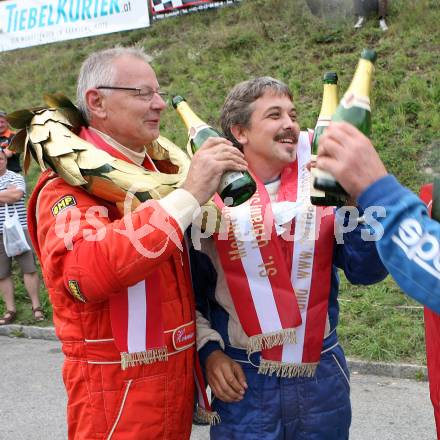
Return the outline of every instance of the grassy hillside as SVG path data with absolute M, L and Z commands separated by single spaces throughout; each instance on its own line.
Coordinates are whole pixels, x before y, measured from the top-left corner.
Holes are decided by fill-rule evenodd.
M 313 16 L 303 0 L 245 0 L 239 6 L 201 12 L 160 21 L 147 29 L 76 40 L 2 53 L 0 60 L 0 107 L 9 110 L 40 104 L 44 92 L 62 91 L 74 98 L 76 77 L 81 62 L 87 54 L 97 49 L 119 45 L 142 45 L 154 58 L 153 63 L 162 86 L 173 92 L 182 93 L 204 118 L 215 124 L 223 98 L 232 85 L 251 76 L 270 75 L 285 80 L 293 90 L 302 126 L 313 127 L 319 110 L 321 91 L 321 74 L 331 68 L 339 73 L 342 93 L 348 85 L 362 47 L 372 47 L 379 51 L 372 98 L 373 112 L 373 140 L 390 170 L 414 190 L 422 180 L 420 162 L 440 134 L 439 26 L 440 8 L 438 0 L 396 0 L 391 2 L 390 31 L 384 34 L 378 29 L 376 20 L 371 19 L 363 30 L 356 31 L 352 28 L 353 18 L 347 16 L 346 1 L 334 1 L 341 13 L 341 19 L 331 10 L 332 18 L 326 20 Z M 171 109 L 163 119 L 163 133 L 183 143 L 184 131 L 176 121 L 175 115 Z
M 440 4 L 439 0 L 395 0 L 390 2 L 390 30 L 386 33 L 381 32 L 374 18 L 360 31 L 353 30 L 354 19 L 350 14 L 351 0 L 333 0 L 333 7 L 326 6 L 327 18 L 313 16 L 304 0 L 245 0 L 238 6 L 201 12 L 159 21 L 147 29 L 95 37 L 2 53 L 0 60 L 0 108 L 10 110 L 41 104 L 43 93 L 61 91 L 73 98 L 77 73 L 81 62 L 87 54 L 95 50 L 116 45 L 142 45 L 153 57 L 153 63 L 162 87 L 173 93 L 183 94 L 202 117 L 215 125 L 221 104 L 227 92 L 235 83 L 253 76 L 269 75 L 283 80 L 292 87 L 302 127 L 313 127 L 319 111 L 322 87 L 321 76 L 325 70 L 336 70 L 340 78 L 341 93 L 347 88 L 362 48 L 373 47 L 378 53 L 372 98 L 373 118 L 373 141 L 390 171 L 415 191 L 426 178 L 424 172 L 435 156 L 439 170 L 440 108 L 439 41 Z M 341 333 L 350 354 L 375 359 L 423 359 L 423 336 L 420 309 L 395 307 L 414 304 L 401 295 L 392 281 L 388 280 L 375 288 L 354 289 L 344 284 L 343 292 Z M 173 110 L 169 110 L 163 117 L 162 133 L 184 145 L 185 133 Z M 397 326 L 398 343 L 388 334 Z M 30 177 L 31 186 L 37 174 L 35 167 Z

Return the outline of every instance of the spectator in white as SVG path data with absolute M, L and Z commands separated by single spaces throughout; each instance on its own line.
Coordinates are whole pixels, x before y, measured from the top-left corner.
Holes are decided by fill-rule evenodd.
M 359 18 L 354 26 L 355 29 L 359 29 L 365 24 L 367 15 L 373 11 L 377 12 L 379 17 L 379 25 L 382 31 L 387 31 L 388 27 L 385 19 L 387 15 L 388 4 L 388 0 L 353 0 L 355 16 L 356 14 Z
M 25 183 L 22 176 L 7 169 L 7 158 L 4 152 L 0 150 L 0 290 L 3 296 L 5 302 L 6 312 L 0 320 L 0 325 L 4 325 L 12 323 L 15 319 L 16 315 L 16 311 L 14 295 L 14 285 L 11 276 L 11 272 L 12 258 L 7 256 L 3 243 L 3 226 L 5 219 L 5 203 L 12 208 L 15 208 L 19 216 L 20 222 L 23 227 L 29 246 L 32 246 L 29 237 L 27 229 L 26 210 L 24 205 L 25 187 Z M 39 294 L 39 290 L 40 282 L 32 250 L 24 253 L 18 256 L 14 257 L 23 272 L 24 284 L 32 303 L 32 309 L 34 317 L 36 321 L 41 321 L 45 319 L 40 305 Z

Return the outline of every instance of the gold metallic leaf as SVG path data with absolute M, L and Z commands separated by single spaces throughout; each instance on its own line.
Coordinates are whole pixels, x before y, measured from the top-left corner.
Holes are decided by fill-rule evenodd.
M 34 113 L 29 110 L 25 109 L 23 110 L 19 110 L 9 114 L 6 117 L 10 125 L 14 128 L 18 129 L 22 129 L 27 127 L 34 116 Z
M 30 139 L 33 143 L 40 143 L 45 141 L 49 139 L 50 138 L 50 134 L 49 127 L 46 125 L 31 125 L 28 130 L 29 135 Z
M 23 154 L 23 164 L 24 174 L 27 175 L 30 167 L 31 159 L 31 154 L 28 148 L 27 147 L 27 143 Z
M 32 148 L 35 153 L 36 157 L 36 159 L 42 171 L 46 171 L 46 166 L 43 159 L 43 148 L 41 144 L 39 143 L 35 143 L 30 140 L 29 143 L 28 147 Z
M 127 191 L 130 190 L 130 192 L 150 192 L 154 188 L 160 185 L 160 181 L 157 180 L 153 174 L 141 176 L 137 175 L 135 179 L 133 174 L 125 173 L 113 168 L 110 172 L 100 174 L 105 177 L 106 177 L 110 180 L 114 181 L 118 186 Z
M 69 121 L 68 125 L 73 127 L 74 128 L 78 128 L 86 125 L 86 123 L 83 118 L 81 114 L 77 108 L 73 109 L 69 108 L 61 107 L 57 109 L 57 110 L 64 115 L 64 117 Z
M 72 126 L 76 128 L 78 127 L 87 125 L 81 114 L 79 110 L 64 94 L 57 92 L 58 93 L 44 95 L 44 99 L 47 104 L 51 107 L 58 108 L 61 113 L 67 118 Z
M 113 157 L 111 157 L 111 162 L 110 162 L 112 166 L 122 172 L 129 174 L 133 174 L 133 176 L 143 175 L 147 175 L 153 173 L 150 171 L 146 170 L 143 168 L 134 164 L 117 159 Z M 154 172 L 154 174 L 159 174 L 155 172 Z
M 17 132 L 13 138 L 11 143 L 8 148 L 9 149 L 16 152 L 20 153 L 24 152 L 25 148 L 25 145 L 27 137 L 27 133 L 26 129 L 21 129 L 21 130 Z
M 185 180 L 190 166 L 190 160 L 187 154 L 168 139 L 160 135 L 159 138 L 147 147 L 147 152 L 153 160 L 165 160 L 170 162 L 176 167 L 178 171 L 171 174 L 165 173 L 155 173 L 158 177 L 158 181 L 162 185 L 171 185 L 175 188 L 180 187 Z
M 85 141 L 74 133 L 71 129 L 86 125 L 78 109 L 66 96 L 58 93 L 45 96 L 45 101 L 51 108 L 47 109 L 37 108 L 13 113 L 11 119 L 18 128 L 27 127 L 27 131 L 22 130 L 16 140 L 17 150 L 24 151 L 24 167 L 26 171 L 29 167 L 31 152 L 42 169 L 46 170 L 46 163 L 50 165 L 56 173 L 68 183 L 74 186 L 82 185 L 90 193 L 116 204 L 118 209 L 122 209 L 128 191 L 136 192 L 136 196 L 132 202 L 132 209 L 136 208 L 141 201 L 150 198 L 160 199 L 168 194 L 184 182 L 191 162 L 186 153 L 164 137 L 160 137 L 146 150 L 159 169 L 173 174 L 147 170 L 134 164 L 116 158 Z
M 55 92 L 57 93 L 48 94 L 44 94 L 43 97 L 44 100 L 47 105 L 52 108 L 67 107 L 65 108 L 71 107 L 75 107 L 73 103 L 70 100 L 70 99 L 63 94 L 59 92 Z
M 103 166 L 107 164 L 111 164 L 115 159 L 111 155 L 104 151 L 92 147 L 90 149 L 78 152 L 77 162 L 80 169 L 88 170 L 92 170 Z
M 146 147 L 148 155 L 155 158 L 155 160 L 168 160 L 169 158 L 169 146 L 166 142 L 163 137 L 159 136 L 159 138 L 158 139 L 153 141 L 150 145 Z M 160 142 L 162 139 L 162 143 Z
M 145 183 L 146 186 L 151 186 L 151 181 L 155 185 L 177 185 L 181 180 L 178 174 L 168 174 L 143 170 L 145 172 L 133 172 L 131 168 L 125 165 L 131 165 L 119 160 L 114 160 L 111 164 L 118 172 L 122 179 L 126 179 L 134 181 L 141 184 Z M 135 167 L 137 165 L 132 165 Z
M 66 125 L 70 126 L 69 120 L 59 111 L 54 109 L 47 109 L 43 111 L 36 113 L 34 117 L 31 122 L 31 125 L 43 125 L 50 121 L 59 122 Z
M 170 148 L 169 151 L 169 161 L 174 164 L 178 166 L 179 170 L 176 175 L 182 184 L 186 178 L 189 170 L 190 164 L 190 159 L 186 153 L 178 147 L 174 146 L 174 148 Z M 163 140 L 161 137 L 160 141 L 163 145 Z M 169 143 L 171 141 L 165 140 Z M 169 144 L 168 147 L 169 148 Z
M 55 172 L 68 183 L 74 186 L 78 186 L 86 184 L 87 182 L 81 174 L 81 173 L 76 162 L 76 156 L 75 152 L 61 157 L 52 157 L 51 159 L 53 164 L 55 168 Z
M 66 152 L 87 150 L 91 148 L 95 150 L 97 148 L 87 142 L 72 132 L 66 127 L 63 124 L 52 121 L 48 121 L 45 125 L 49 128 L 50 136 L 49 141 L 44 145 L 47 145 L 49 156 L 56 156 L 64 154 Z
M 117 206 L 122 208 L 121 213 L 122 215 L 124 212 L 124 203 L 127 197 L 127 192 L 121 189 L 116 183 L 105 178 L 94 176 L 86 176 L 87 184 L 85 188 L 91 193 L 100 198 L 114 202 Z M 131 202 L 131 212 L 135 209 L 140 205 L 140 201 L 137 197 L 133 196 Z

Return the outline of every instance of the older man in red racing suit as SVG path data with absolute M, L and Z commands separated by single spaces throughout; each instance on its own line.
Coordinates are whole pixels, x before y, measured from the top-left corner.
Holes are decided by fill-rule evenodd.
M 122 217 L 114 206 L 88 193 L 79 187 L 72 187 L 50 170 L 42 174 L 29 203 L 29 228 L 42 268 L 53 309 L 54 324 L 65 355 L 63 377 L 68 395 L 68 439 L 157 439 L 182 440 L 190 437 L 193 404 L 194 320 L 193 301 L 182 238 L 198 206 L 206 202 L 216 190 L 222 173 L 227 169 L 242 170 L 247 167 L 242 154 L 224 139 L 210 138 L 194 157 L 184 185 L 159 201 L 147 201 L 134 211 Z M 90 126 L 82 129 L 79 136 L 116 157 L 154 170 L 154 165 L 146 153 L 145 147 L 159 136 L 160 115 L 165 106 L 156 77 L 141 50 L 116 48 L 92 54 L 84 63 L 80 73 L 78 88 L 78 103 Z

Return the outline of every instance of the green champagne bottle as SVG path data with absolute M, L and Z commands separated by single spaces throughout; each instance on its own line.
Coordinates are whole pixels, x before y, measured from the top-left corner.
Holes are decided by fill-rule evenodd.
M 371 122 L 370 93 L 372 76 L 374 69 L 374 63 L 377 56 L 375 51 L 370 49 L 363 49 L 361 56 L 351 83 L 338 106 L 332 118 L 333 121 L 345 121 L 350 123 L 359 129 L 364 135 L 369 136 L 371 132 Z M 326 177 L 319 177 L 314 180 L 314 187 L 319 190 L 336 195 L 346 195 L 345 191 L 339 183 L 330 175 Z
M 312 161 L 315 161 L 318 153 L 318 142 L 325 129 L 329 124 L 332 117 L 338 105 L 338 85 L 337 87 L 338 77 L 336 72 L 326 72 L 323 77 L 323 91 L 322 104 L 317 123 L 315 127 L 312 143 Z M 315 167 L 311 169 L 311 181 L 310 200 L 313 205 L 322 206 L 340 206 L 344 205 L 346 201 L 346 197 L 329 194 L 314 188 L 313 183 L 316 178 L 324 178 L 330 176 L 331 179 L 333 177 L 326 172 Z
M 227 171 L 222 176 L 218 190 L 218 193 L 227 206 L 237 206 L 248 200 L 256 192 L 256 183 L 248 172 Z M 200 119 L 192 110 L 183 97 L 179 96 L 174 96 L 172 100 L 172 104 L 184 122 L 188 130 L 192 152 L 195 153 L 209 137 L 223 137 L 220 133 Z
M 437 221 L 440 222 L 440 177 L 437 177 L 434 179 L 433 188 L 432 209 L 431 214 L 432 218 Z

